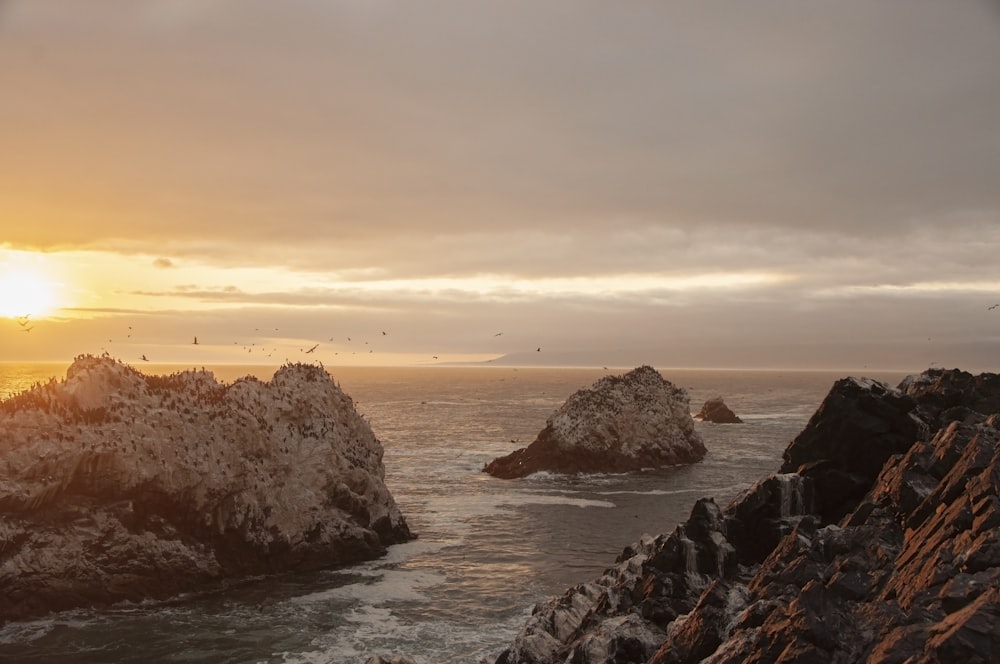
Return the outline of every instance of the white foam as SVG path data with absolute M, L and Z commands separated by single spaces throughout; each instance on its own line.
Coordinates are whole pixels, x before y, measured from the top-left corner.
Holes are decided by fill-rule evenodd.
M 422 571 L 388 569 L 377 571 L 361 570 L 360 576 L 371 577 L 372 583 L 356 582 L 292 598 L 290 601 L 296 604 L 305 605 L 347 600 L 362 601 L 373 606 L 379 606 L 388 602 L 401 601 L 428 601 L 428 597 L 422 590 L 445 583 L 446 577 L 442 574 Z
M 500 504 L 513 506 L 536 505 L 565 505 L 583 508 L 592 507 L 612 508 L 617 506 L 611 501 L 576 498 L 563 495 L 526 494 L 513 494 L 508 496 L 499 497 Z
M 329 664 L 333 662 L 348 664 L 362 664 L 373 655 L 406 655 L 420 664 L 482 664 L 493 661 L 501 648 L 512 641 L 529 614 L 529 610 L 488 626 L 460 624 L 444 621 L 409 622 L 385 607 L 362 606 L 345 613 L 346 626 L 312 639 L 313 651 L 295 653 L 280 653 L 281 661 L 290 664 Z M 463 653 L 459 658 L 455 652 Z

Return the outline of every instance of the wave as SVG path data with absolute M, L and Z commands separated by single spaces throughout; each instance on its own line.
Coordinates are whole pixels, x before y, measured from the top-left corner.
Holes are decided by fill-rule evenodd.
M 298 605 L 323 604 L 347 600 L 352 601 L 362 601 L 371 606 L 379 606 L 388 602 L 407 601 L 423 602 L 429 598 L 423 590 L 443 583 L 446 579 L 443 574 L 425 571 L 400 570 L 387 569 L 378 571 L 361 571 L 359 576 L 370 577 L 371 582 L 351 582 L 341 586 L 293 597 L 288 601 Z
M 422 663 L 445 664 L 485 664 L 493 661 L 505 644 L 511 642 L 522 624 L 530 615 L 529 607 L 490 625 L 489 629 L 442 620 L 412 621 L 385 607 L 359 606 L 345 613 L 344 618 L 348 624 L 344 629 L 332 631 L 313 640 L 314 650 L 296 653 L 288 652 L 280 653 L 281 661 L 287 664 L 328 664 L 333 661 L 347 664 L 361 664 L 374 655 L 404 655 Z

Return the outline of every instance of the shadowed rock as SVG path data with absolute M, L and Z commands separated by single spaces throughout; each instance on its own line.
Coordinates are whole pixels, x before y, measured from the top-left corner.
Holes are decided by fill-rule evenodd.
M 898 389 L 862 379 L 839 380 L 805 430 L 785 452 L 786 466 L 800 469 L 763 479 L 721 510 L 709 499 L 698 500 L 689 519 L 669 535 L 647 536 L 626 550 L 602 577 L 569 590 L 561 597 L 539 604 L 512 644 L 496 661 L 505 664 L 605 664 L 616 662 L 743 664 L 773 662 L 865 662 L 873 664 L 912 662 L 957 662 L 981 664 L 1000 661 L 1000 416 L 995 412 L 998 378 L 990 373 L 975 378 L 961 372 L 930 372 L 905 380 Z M 833 484 L 834 469 L 849 480 L 847 491 Z M 828 522 L 830 512 L 843 514 L 837 523 Z
M 653 367 L 642 366 L 622 376 L 605 376 L 589 388 L 576 391 L 547 421 L 546 426 L 529 446 L 494 460 L 485 466 L 484 471 L 499 478 L 519 478 L 541 471 L 567 474 L 626 472 L 671 465 L 697 462 L 704 457 L 706 450 L 690 416 L 688 393 L 665 380 Z
M 707 422 L 725 424 L 732 424 L 743 423 L 743 421 L 726 405 L 721 397 L 715 397 L 704 402 L 703 406 L 700 410 L 694 417 L 695 419 Z

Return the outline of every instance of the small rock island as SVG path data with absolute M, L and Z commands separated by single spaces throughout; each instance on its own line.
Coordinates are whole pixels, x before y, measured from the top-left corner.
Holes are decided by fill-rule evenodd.
M 666 380 L 651 366 L 641 366 L 623 375 L 603 377 L 590 387 L 576 392 L 547 420 L 545 427 L 528 447 L 493 460 L 485 466 L 484 471 L 499 478 L 518 478 L 542 471 L 564 474 L 595 473 L 618 473 L 700 461 L 707 451 L 694 426 L 687 392 Z
M 413 538 L 384 481 L 383 448 L 350 399 L 321 367 L 303 364 L 285 365 L 266 383 L 250 376 L 228 385 L 218 383 L 210 371 L 186 371 L 166 376 L 145 375 L 109 357 L 80 356 L 69 368 L 65 379 L 38 386 L 0 402 L 0 605 L 0 623 L 76 607 L 106 605 L 123 600 L 162 599 L 183 592 L 204 590 L 255 575 L 324 568 L 379 557 L 389 545 Z
M 724 424 L 739 424 L 743 422 L 725 403 L 721 397 L 714 397 L 705 401 L 701 409 L 694 417 L 694 419 L 706 422 Z

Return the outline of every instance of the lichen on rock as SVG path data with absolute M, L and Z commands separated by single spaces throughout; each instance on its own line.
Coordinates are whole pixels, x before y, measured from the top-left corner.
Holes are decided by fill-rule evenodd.
M 268 383 L 248 376 L 230 385 L 218 383 L 210 371 L 185 371 L 166 376 L 145 375 L 109 357 L 81 356 L 71 366 L 64 381 L 40 385 L 0 403 L 0 583 L 6 591 L 0 598 L 0 621 L 36 616 L 51 610 L 168 596 L 207 588 L 251 575 L 328 567 L 378 557 L 387 545 L 411 539 L 411 534 L 384 481 L 383 448 L 352 402 L 321 367 L 303 364 L 284 365 Z

